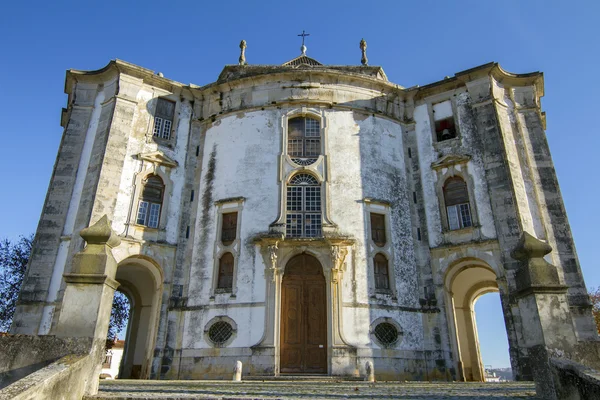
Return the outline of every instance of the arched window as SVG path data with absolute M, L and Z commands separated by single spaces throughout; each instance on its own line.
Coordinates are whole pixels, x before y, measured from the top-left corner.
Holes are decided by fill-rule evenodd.
M 293 118 L 288 120 L 288 155 L 293 158 L 295 157 L 299 158 L 314 159 L 318 157 L 321 153 L 320 122 L 315 119 L 303 117 Z M 299 163 L 303 164 L 305 160 L 299 160 Z
M 379 253 L 375 255 L 373 262 L 374 266 L 374 270 L 375 286 L 376 291 L 388 292 L 390 290 L 390 286 L 388 262 L 387 258 L 383 254 Z
M 160 214 L 164 192 L 164 185 L 162 179 L 156 175 L 151 175 L 142 181 L 143 187 L 139 202 L 136 223 L 142 225 L 152 228 L 158 228 L 160 218 Z
M 233 277 L 234 261 L 234 257 L 230 252 L 223 254 L 219 262 L 219 267 L 217 285 L 217 290 L 224 291 L 231 291 L 233 286 Z
M 450 230 L 454 230 L 472 226 L 472 222 L 470 210 L 468 190 L 465 181 L 459 177 L 452 177 L 445 181 L 443 190 L 444 196 L 444 200 L 446 208 L 448 220 L 448 226 Z
M 321 216 L 321 188 L 319 183 L 313 175 L 301 173 L 293 176 L 287 188 L 286 236 L 291 237 L 317 237 L 321 236 L 322 217 Z

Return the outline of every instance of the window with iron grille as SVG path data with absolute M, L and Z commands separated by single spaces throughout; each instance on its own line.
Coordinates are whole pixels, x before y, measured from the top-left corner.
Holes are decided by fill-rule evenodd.
M 444 200 L 447 212 L 448 224 L 450 231 L 472 226 L 472 222 L 467 185 L 463 179 L 459 177 L 451 177 L 445 182 L 443 190 L 444 194 Z
M 228 213 L 222 214 L 221 240 L 223 245 L 228 246 L 232 244 L 235 241 L 237 232 L 237 217 L 239 213 L 235 212 Z
M 385 219 L 385 215 L 381 214 L 374 213 L 370 213 L 371 233 L 371 238 L 377 246 L 382 247 L 386 244 L 386 236 Z
M 208 331 L 208 336 L 210 340 L 213 344 L 217 346 L 221 346 L 225 344 L 229 340 L 233 334 L 233 329 L 232 325 L 225 321 L 218 321 L 211 326 Z
M 171 137 L 171 129 L 172 127 L 175 109 L 175 102 L 170 101 L 162 98 L 158 98 L 154 121 L 153 135 L 155 138 L 169 140 Z
M 224 253 L 219 262 L 219 269 L 217 285 L 217 289 L 224 292 L 231 291 L 233 286 L 234 257 L 231 253 Z
M 373 331 L 374 336 L 381 345 L 385 347 L 392 346 L 398 342 L 399 337 L 399 333 L 397 328 L 392 324 L 388 322 L 383 322 L 376 325 Z
M 291 237 L 317 237 L 321 236 L 322 221 L 321 212 L 321 188 L 319 182 L 312 175 L 306 174 L 296 174 L 290 181 L 287 188 L 286 205 L 286 236 Z
M 375 255 L 373 260 L 374 268 L 375 287 L 376 291 L 383 292 L 390 292 L 388 260 L 383 254 L 379 253 Z
M 307 165 L 312 164 L 321 153 L 321 145 L 320 122 L 316 119 L 301 117 L 288 120 L 288 155 L 297 163 L 301 165 Z
M 160 213 L 163 199 L 164 189 L 164 185 L 162 179 L 156 175 L 151 175 L 142 181 L 143 185 L 142 192 L 139 199 L 137 217 L 135 222 L 139 225 L 143 225 L 152 228 L 158 228 L 160 219 Z

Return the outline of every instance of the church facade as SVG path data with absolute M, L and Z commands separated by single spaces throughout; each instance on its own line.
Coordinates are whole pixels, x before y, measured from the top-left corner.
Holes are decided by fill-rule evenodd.
M 340 66 L 323 65 L 304 54 L 282 65 L 235 65 L 225 66 L 216 82 L 205 86 L 185 85 L 138 66 L 117 60 L 98 71 L 68 70 L 65 88 L 69 101 L 62 115 L 63 135 L 12 328 L 12 333 L 53 334 L 73 256 L 85 246 L 78 232 L 107 215 L 122 243 L 112 251 L 119 264 L 115 279 L 133 304 L 120 377 L 163 379 L 229 378 L 237 359 L 244 364 L 244 375 L 317 374 L 356 376 L 365 374 L 365 363 L 372 362 L 378 379 L 429 379 L 484 380 L 473 309 L 477 297 L 489 292 L 500 292 L 509 342 L 512 367 L 519 379 L 531 379 L 526 341 L 527 327 L 515 296 L 519 289 L 518 262 L 511 254 L 524 232 L 552 247 L 545 259 L 556 267 L 567 296 L 572 328 L 580 341 L 597 338 L 589 303 L 545 135 L 545 117 L 539 102 L 544 93 L 542 73 L 511 74 L 492 62 L 424 86 L 407 88 L 389 82 L 382 68 L 370 66 Z

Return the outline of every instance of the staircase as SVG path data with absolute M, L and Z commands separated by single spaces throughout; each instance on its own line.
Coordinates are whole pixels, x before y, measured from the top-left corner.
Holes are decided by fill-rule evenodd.
M 350 381 L 327 376 L 296 377 L 286 376 L 275 378 L 254 378 L 240 382 L 222 381 L 162 381 L 118 380 L 102 381 L 97 395 L 84 397 L 84 400 L 178 400 L 201 399 L 227 400 L 248 399 L 307 399 L 311 400 L 324 399 L 354 399 L 408 399 L 412 400 L 449 399 L 463 400 L 488 399 L 502 400 L 515 399 L 536 399 L 534 384 L 530 382 L 487 383 L 415 382 L 382 382 L 370 383 L 362 381 Z

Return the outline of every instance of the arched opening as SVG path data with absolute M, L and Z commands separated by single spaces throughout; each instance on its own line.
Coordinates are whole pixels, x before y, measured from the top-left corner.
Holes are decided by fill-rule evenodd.
M 105 356 L 102 365 L 102 369 L 100 375 L 100 379 L 114 379 L 118 377 L 121 367 L 121 362 L 124 350 L 124 341 L 127 330 L 132 302 L 126 294 L 121 290 L 117 290 L 114 294 L 106 343 Z
M 475 300 L 474 308 L 476 319 L 476 326 L 481 358 L 485 371 L 485 380 L 493 382 L 501 380 L 513 380 L 512 372 L 510 362 L 508 338 L 506 332 L 505 325 L 500 296 L 498 292 L 492 292 L 481 295 Z
M 287 263 L 282 282 L 281 342 L 280 372 L 285 373 L 327 373 L 327 328 L 326 287 L 322 267 L 316 258 L 307 254 L 301 254 L 294 257 Z
M 156 333 L 158 314 L 162 289 L 162 280 L 159 269 L 155 264 L 145 259 L 137 258 L 130 258 L 123 261 L 118 267 L 115 279 L 120 283 L 119 288 L 128 298 L 131 303 L 129 321 L 125 337 L 124 349 L 120 367 L 119 378 L 124 379 L 145 379 L 149 376 Z
M 481 355 L 475 312 L 475 303 L 480 296 L 488 293 L 499 292 L 496 274 L 490 266 L 479 260 L 462 260 L 449 269 L 446 275 L 445 284 L 449 327 L 453 341 L 453 350 L 457 371 L 457 380 L 485 382 L 485 370 Z

